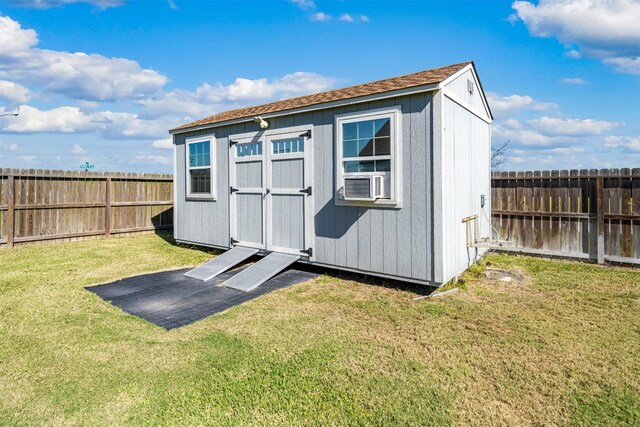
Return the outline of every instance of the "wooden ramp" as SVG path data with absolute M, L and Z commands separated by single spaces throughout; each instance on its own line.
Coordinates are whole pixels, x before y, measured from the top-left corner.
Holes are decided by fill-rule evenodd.
M 230 278 L 223 283 L 223 286 L 234 289 L 248 292 L 254 289 L 274 276 L 282 271 L 287 267 L 297 261 L 301 257 L 297 255 L 273 252 L 261 260 Z
M 258 249 L 237 246 L 232 249 L 193 269 L 185 273 L 185 276 L 204 281 L 210 280 L 259 252 Z

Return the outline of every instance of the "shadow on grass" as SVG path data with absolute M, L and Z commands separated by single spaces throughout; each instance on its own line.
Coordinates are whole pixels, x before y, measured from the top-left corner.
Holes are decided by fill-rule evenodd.
M 223 253 L 223 250 L 197 245 L 177 242 L 173 236 L 173 230 L 157 230 L 155 233 L 156 235 L 168 243 L 174 246 L 183 248 L 187 248 L 197 250 L 204 252 L 213 256 L 217 256 Z

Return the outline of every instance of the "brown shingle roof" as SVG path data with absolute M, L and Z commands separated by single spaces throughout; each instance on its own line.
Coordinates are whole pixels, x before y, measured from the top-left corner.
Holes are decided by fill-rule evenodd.
M 472 62 L 465 62 L 396 77 L 334 90 L 279 101 L 261 105 L 227 111 L 179 126 L 170 131 L 175 131 L 237 119 L 259 116 L 264 114 L 285 111 L 315 105 L 403 89 L 414 87 L 439 83 L 466 66 Z

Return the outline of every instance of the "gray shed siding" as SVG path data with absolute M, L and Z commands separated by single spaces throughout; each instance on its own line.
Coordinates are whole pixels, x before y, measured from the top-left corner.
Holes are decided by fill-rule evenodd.
M 294 126 L 313 125 L 312 147 L 313 151 L 313 190 L 314 220 L 313 263 L 423 282 L 434 282 L 434 243 L 433 178 L 432 162 L 433 154 L 433 97 L 431 92 L 417 94 L 304 113 L 292 114 L 269 119 L 271 129 L 283 129 Z M 402 109 L 402 141 L 401 145 L 402 207 L 398 208 L 335 206 L 336 186 L 335 115 L 397 105 Z M 201 131 L 175 135 L 176 153 L 176 218 L 175 237 L 179 240 L 221 247 L 229 247 L 229 164 L 228 135 L 258 131 L 257 124 L 250 122 L 245 124 L 215 127 Z M 216 135 L 217 171 L 217 201 L 185 201 L 185 138 L 212 133 Z M 294 240 L 300 236 L 289 236 Z M 286 171 L 288 175 L 296 171 Z

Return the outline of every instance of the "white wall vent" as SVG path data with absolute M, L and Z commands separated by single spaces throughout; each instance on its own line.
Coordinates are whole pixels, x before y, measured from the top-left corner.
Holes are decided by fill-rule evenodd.
M 467 79 L 467 89 L 470 94 L 473 94 L 474 90 L 474 83 L 471 79 Z
M 383 176 L 379 175 L 350 175 L 344 177 L 344 185 L 343 198 L 346 200 L 363 200 L 372 201 L 383 197 Z

